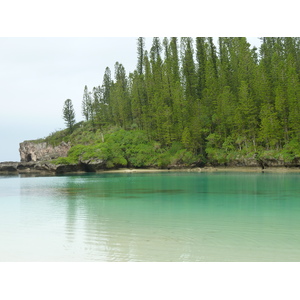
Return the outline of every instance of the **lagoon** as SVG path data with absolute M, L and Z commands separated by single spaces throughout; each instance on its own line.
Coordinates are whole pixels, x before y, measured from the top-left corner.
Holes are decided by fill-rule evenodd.
M 31 177 L 0 176 L 0 261 L 30 261 L 118 261 L 172 261 L 176 262 L 187 261 L 193 262 L 204 261 L 212 262 L 235 261 L 300 261 L 300 173 L 280 173 L 216 172 L 212 173 L 190 172 L 159 172 L 155 173 L 96 173 L 61 176 Z

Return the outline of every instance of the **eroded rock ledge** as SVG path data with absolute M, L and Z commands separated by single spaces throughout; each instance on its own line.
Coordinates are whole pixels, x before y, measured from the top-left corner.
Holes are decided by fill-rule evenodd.
M 14 174 L 43 175 L 56 175 L 68 173 L 91 172 L 100 172 L 110 170 L 106 166 L 106 162 L 102 160 L 89 160 L 87 161 L 81 161 L 77 164 L 61 164 L 57 165 L 50 162 L 52 161 L 24 162 L 4 162 L 0 163 L 0 174 Z M 170 166 L 165 170 L 172 170 L 205 171 L 221 170 L 226 172 L 226 169 L 239 171 L 240 169 L 244 171 L 248 170 L 251 171 L 262 171 L 266 170 L 271 171 L 283 170 L 290 171 L 296 171 L 300 172 L 300 165 L 299 161 L 291 163 L 285 163 L 280 161 L 270 160 L 256 163 L 252 162 L 247 164 L 246 161 L 233 163 L 229 165 L 207 165 L 200 167 L 196 165 L 190 166 L 186 166 L 178 165 Z M 153 166 L 152 169 L 156 169 Z
M 88 161 L 80 162 L 77 164 L 60 164 L 56 165 L 48 161 L 28 162 L 4 162 L 0 163 L 0 174 L 52 174 L 54 175 L 68 173 L 89 172 L 93 172 L 102 171 L 106 169 L 106 162 L 100 160 Z

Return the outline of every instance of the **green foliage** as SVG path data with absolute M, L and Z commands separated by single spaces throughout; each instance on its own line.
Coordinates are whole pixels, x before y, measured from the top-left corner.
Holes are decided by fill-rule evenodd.
M 228 160 L 226 151 L 222 150 L 224 149 L 212 148 L 206 148 L 206 153 L 207 151 L 209 161 L 211 161 L 213 163 L 223 164 L 227 162 Z
M 275 146 L 279 146 L 280 141 L 283 140 L 283 132 L 282 132 L 280 123 L 276 112 L 271 104 L 266 104 L 262 106 L 260 117 L 261 117 L 261 128 L 259 133 L 261 141 L 265 142 L 266 145 L 268 149 L 270 148 L 274 148 Z
M 187 149 L 192 149 L 193 147 L 193 141 L 190 131 L 188 127 L 185 127 L 185 128 L 182 134 L 182 142 Z
M 120 166 L 137 167 L 153 166 L 163 168 L 173 165 L 187 165 L 206 160 L 218 164 L 224 164 L 235 159 L 251 158 L 258 154 L 263 158 L 278 158 L 290 162 L 299 157 L 300 129 L 300 38 L 263 37 L 260 49 L 251 48 L 245 37 L 223 37 L 218 40 L 219 44 L 218 51 L 212 38 L 196 38 L 184 37 L 179 40 L 175 37 L 161 39 L 154 37 L 150 51 L 146 51 L 144 38 L 137 39 L 137 68 L 127 76 L 124 66 L 118 61 L 115 65 L 113 81 L 109 67 L 105 69 L 102 86 L 94 87 L 91 92 L 84 86 L 83 111 L 86 120 L 79 125 L 72 123 L 72 106 L 65 104 L 64 116 L 68 129 L 53 133 L 44 140 L 49 144 L 56 145 L 63 141 L 69 142 L 73 145 L 68 157 L 62 160 L 69 162 L 92 159 L 104 159 L 108 168 Z
M 174 155 L 173 156 L 171 162 L 172 165 L 183 165 L 188 166 L 192 164 L 193 163 L 197 162 L 199 158 L 196 156 L 191 152 L 185 149 L 181 149 Z
M 107 162 L 107 167 L 110 168 L 120 166 L 130 166 L 141 167 L 151 165 L 155 151 L 154 143 L 148 144 L 147 138 L 144 132 L 140 131 L 126 131 L 122 129 L 106 135 L 104 136 L 105 142 L 99 142 L 99 140 L 91 144 L 79 144 L 75 145 L 69 150 L 67 158 L 62 158 L 56 162 L 61 164 L 64 160 L 67 163 L 77 163 L 81 161 L 100 159 Z
M 169 151 L 170 155 L 174 155 L 184 148 L 183 144 L 179 142 L 173 142 Z
M 54 160 L 52 160 L 52 163 L 57 164 L 55 165 L 64 164 L 64 165 L 77 164 L 78 162 L 78 161 L 73 159 L 72 157 L 60 157 Z
M 284 146 L 281 152 L 282 157 L 285 162 L 291 162 L 295 159 L 299 159 L 300 157 L 300 143 L 298 140 L 294 139 L 292 140 Z
M 84 145 L 78 144 L 78 145 L 71 147 L 71 148 L 68 153 L 68 157 L 72 158 L 75 161 L 79 162 L 80 159 L 83 154 L 87 151 L 88 151 L 89 147 Z
M 68 141 L 69 131 L 67 128 L 66 130 L 58 131 L 52 133 L 47 137 L 43 140 L 48 144 L 49 144 L 53 146 L 57 146 L 58 145 L 63 141 L 67 142 Z
M 122 167 L 134 167 L 138 168 L 147 167 L 154 167 L 165 168 L 171 165 L 186 165 L 186 166 L 199 161 L 200 157 L 185 149 L 183 144 L 175 141 L 169 148 L 162 148 L 157 142 L 149 141 L 145 132 L 137 130 L 127 131 L 121 129 L 109 134 L 105 134 L 105 142 L 97 142 L 90 144 L 78 144 L 71 147 L 67 157 L 62 157 L 55 160 L 54 163 L 59 164 L 75 164 L 81 161 L 98 160 L 105 160 L 107 168 Z
M 221 135 L 220 135 L 216 133 L 211 133 L 207 138 L 208 143 L 207 144 L 207 148 L 219 148 L 221 146 L 222 140 L 222 139 Z
M 189 166 L 200 161 L 204 162 L 204 158 L 200 155 L 197 155 L 190 151 L 184 148 L 184 145 L 178 142 L 173 142 L 172 146 L 168 149 L 162 152 L 158 156 L 157 162 L 156 163 L 157 167 L 161 168 L 165 168 L 171 166 L 175 167 L 179 166 Z

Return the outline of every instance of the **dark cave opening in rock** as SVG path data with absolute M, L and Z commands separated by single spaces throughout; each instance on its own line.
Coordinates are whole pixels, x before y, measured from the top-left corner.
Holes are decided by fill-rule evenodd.
M 26 162 L 30 162 L 32 159 L 32 158 L 31 154 L 27 154 L 26 158 Z

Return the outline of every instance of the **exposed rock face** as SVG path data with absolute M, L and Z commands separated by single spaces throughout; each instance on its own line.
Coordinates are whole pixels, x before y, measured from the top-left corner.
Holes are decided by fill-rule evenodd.
M 71 145 L 68 143 L 63 142 L 57 146 L 54 147 L 44 142 L 39 143 L 35 141 L 25 141 L 20 144 L 19 153 L 20 151 L 21 162 L 0 162 L 0 174 L 58 174 L 82 172 L 94 172 L 106 170 L 106 161 L 98 159 L 92 159 L 79 162 L 75 164 L 55 164 L 50 161 L 59 157 L 66 157 Z
M 48 174 L 54 174 L 52 175 L 59 174 L 69 173 L 86 172 L 94 172 L 106 170 L 106 162 L 102 160 L 90 160 L 86 161 L 82 161 L 76 164 L 60 164 L 56 165 L 48 161 L 24 162 L 0 162 L 0 175 L 3 174 L 41 174 L 39 175 Z
M 95 160 L 85 160 L 80 162 L 80 164 L 85 171 L 88 172 L 97 172 L 97 171 L 106 169 L 106 162 L 103 160 L 97 159 L 93 159 Z
M 58 174 L 69 173 L 84 172 L 85 170 L 83 166 L 79 164 L 65 165 L 57 165 L 47 162 L 22 162 L 18 164 L 17 168 L 17 172 L 20 174 L 29 174 L 27 173 L 36 174 Z
M 17 168 L 19 163 L 17 162 L 0 162 L 0 173 L 17 173 Z
M 37 143 L 29 141 L 25 141 L 21 143 L 20 142 L 20 146 L 19 150 L 21 159 L 21 162 L 29 162 L 34 161 L 32 162 L 41 161 L 45 161 L 53 159 L 60 157 L 66 157 L 69 149 L 70 149 L 70 144 L 68 143 L 63 142 L 57 146 L 54 147 L 46 143 L 47 142 Z

